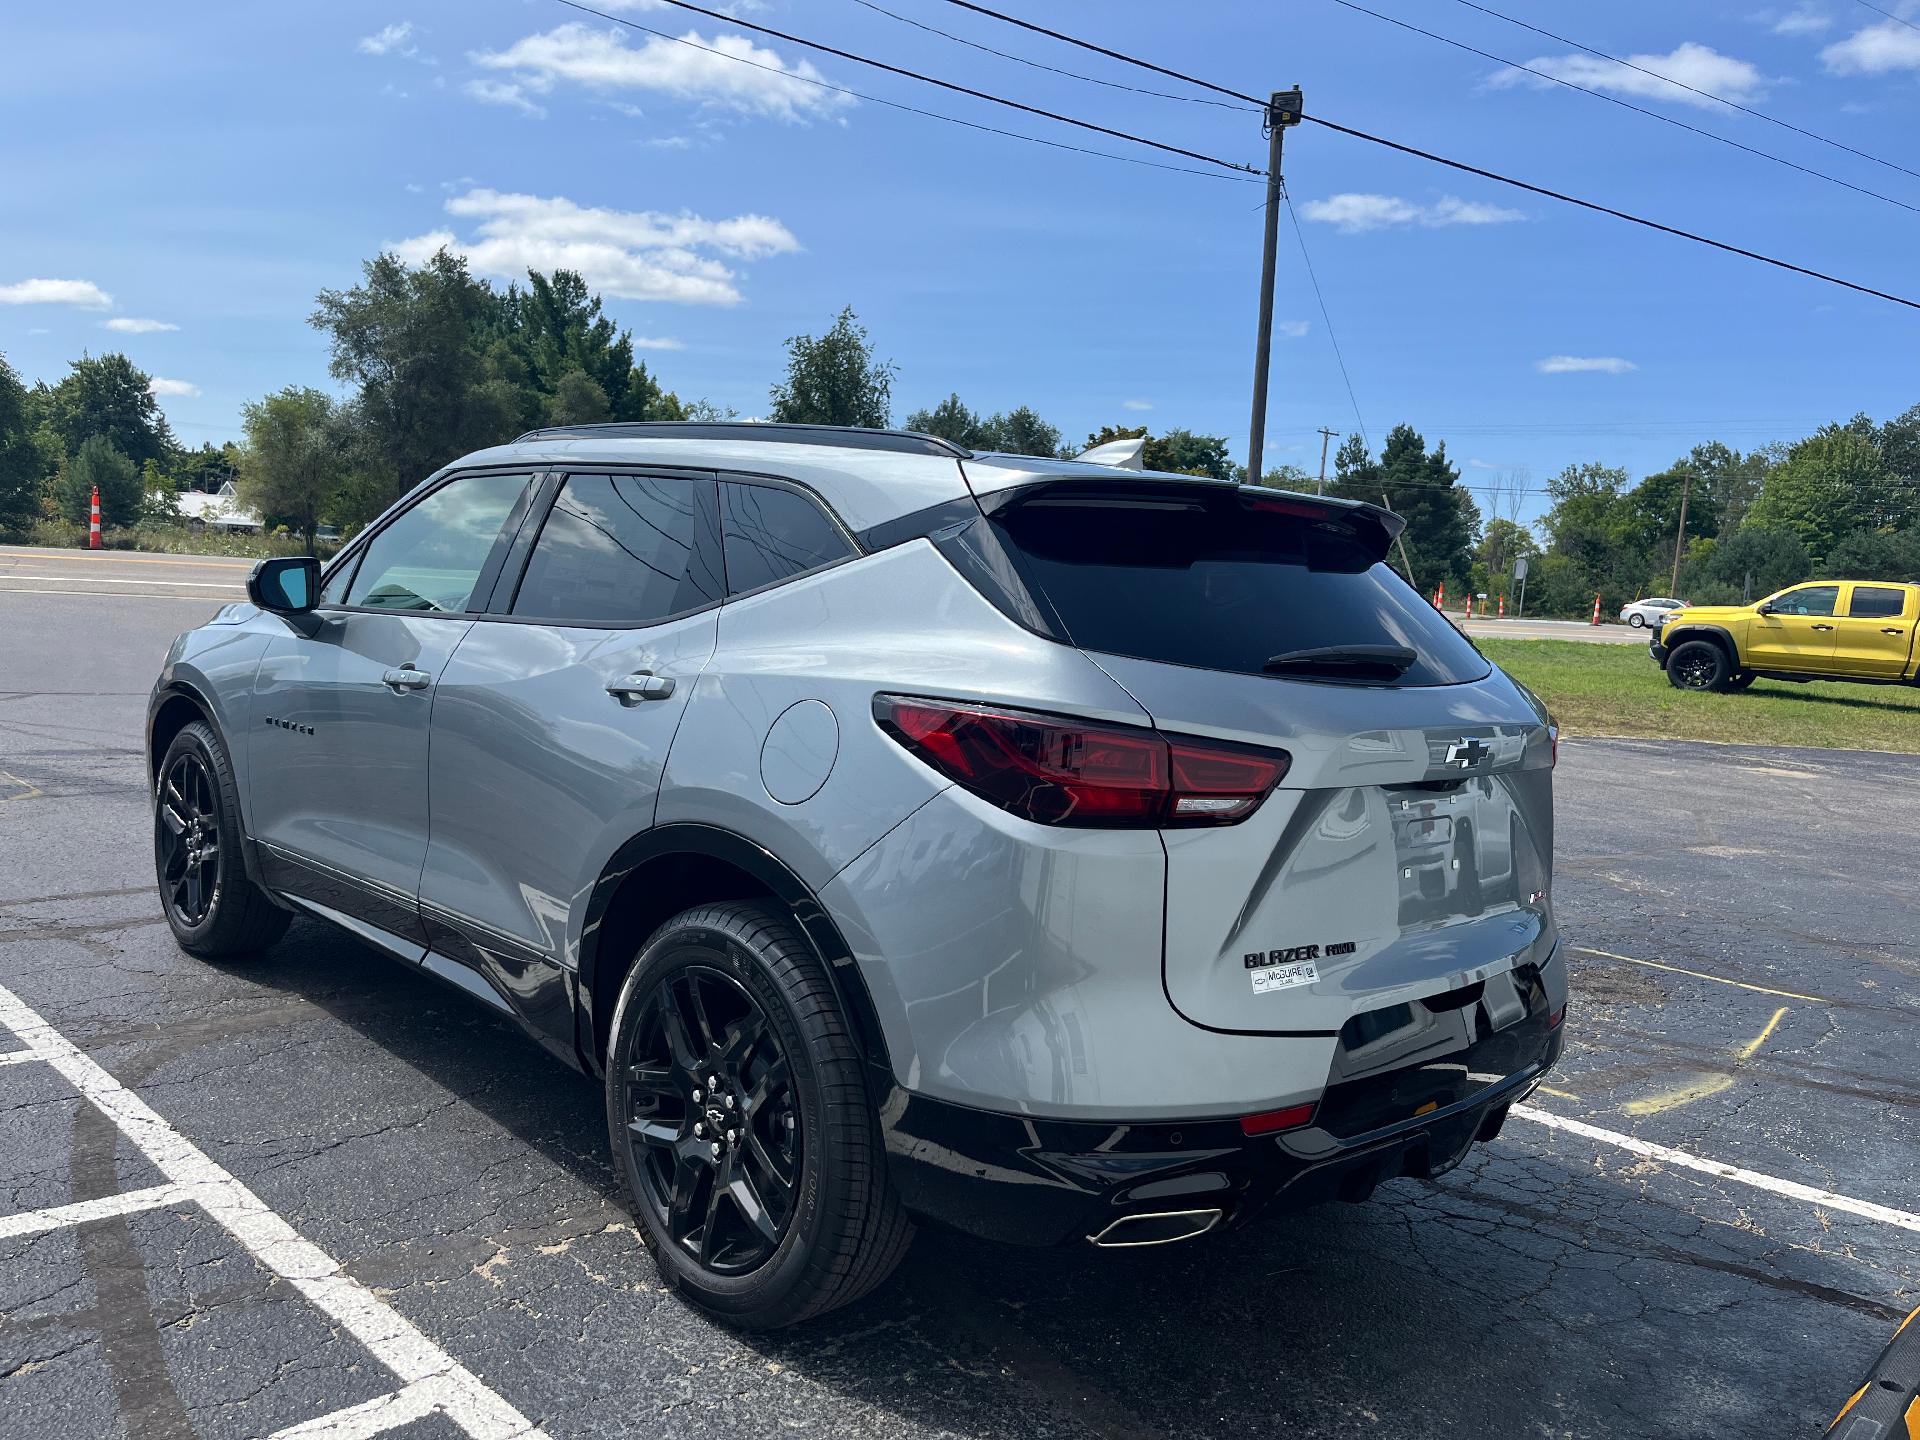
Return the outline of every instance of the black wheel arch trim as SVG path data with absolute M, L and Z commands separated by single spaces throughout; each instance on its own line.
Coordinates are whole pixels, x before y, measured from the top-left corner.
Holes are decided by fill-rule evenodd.
M 154 723 L 162 709 L 172 700 L 185 700 L 193 705 L 226 752 L 230 769 L 234 762 L 234 747 L 209 698 L 195 684 L 176 676 L 168 679 L 156 689 L 150 698 L 145 721 L 144 747 L 146 752 L 150 793 L 156 788 L 159 766 L 163 757 L 154 746 Z M 247 830 L 244 798 L 236 795 L 240 811 L 236 817 L 241 834 L 241 854 L 246 877 L 271 895 L 253 839 Z
M 617 891 L 631 873 L 649 862 L 678 855 L 705 857 L 732 864 L 764 885 L 793 915 L 824 964 L 867 1064 L 891 1084 L 892 1071 L 883 1031 L 868 986 L 841 931 L 809 886 L 788 866 L 764 846 L 728 829 L 697 822 L 670 822 L 634 836 L 616 850 L 593 885 L 582 924 L 577 971 L 577 1042 L 585 1068 L 593 1075 L 605 1073 L 597 1038 L 600 1025 L 593 1009 L 601 924 Z
M 1703 640 L 1719 644 L 1727 651 L 1730 662 L 1735 670 L 1745 668 L 1736 642 L 1729 631 L 1718 625 L 1700 623 L 1681 627 L 1667 626 L 1658 633 L 1658 642 L 1669 654 L 1680 645 L 1690 640 Z

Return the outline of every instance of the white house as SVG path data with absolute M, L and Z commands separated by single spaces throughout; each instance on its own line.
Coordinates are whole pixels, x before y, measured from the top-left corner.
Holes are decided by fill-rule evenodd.
M 239 506 L 234 484 L 228 480 L 214 493 L 190 491 L 180 493 L 175 498 L 178 511 L 189 523 L 196 523 L 213 529 L 256 531 L 262 529 L 262 516 Z

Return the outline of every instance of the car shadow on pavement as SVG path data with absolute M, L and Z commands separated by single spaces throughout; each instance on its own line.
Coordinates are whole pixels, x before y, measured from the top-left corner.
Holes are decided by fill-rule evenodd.
M 906 1421 L 906 1433 L 1012 1436 L 1222 1437 L 1286 1432 L 1370 1435 L 1579 1433 L 1584 1436 L 1743 1434 L 1824 1419 L 1831 1359 L 1787 1343 L 1806 1321 L 1807 1283 L 1775 1277 L 1789 1248 L 1755 1231 L 1704 1224 L 1688 1205 L 1651 1203 L 1640 1186 L 1596 1168 L 1495 1145 L 1435 1186 L 1395 1181 L 1369 1202 L 1271 1217 L 1190 1245 L 1130 1252 L 1014 1249 L 923 1230 L 899 1273 L 866 1301 L 796 1329 L 768 1334 L 732 1333 L 665 1298 L 612 1340 L 635 1358 L 660 1346 L 677 1356 L 692 1333 L 708 1360 L 760 1379 L 779 1374 L 832 1393 L 831 1430 L 846 1425 L 849 1405 Z M 472 1001 L 317 924 L 301 922 L 264 962 L 244 969 L 249 983 L 301 997 L 476 1111 L 565 1174 L 552 1202 L 596 1228 L 625 1205 L 608 1161 L 601 1089 Z M 1878 1334 L 1883 1319 L 1841 1307 L 1815 1312 Z M 619 1253 L 627 1264 L 658 1283 L 638 1247 Z M 513 1293 L 480 1287 L 479 1304 L 506 1305 Z M 528 1263 L 503 1271 L 515 1285 L 533 1278 Z M 819 1403 L 794 1393 L 795 1415 Z M 1822 1273 L 1840 1295 L 1848 1277 Z
M 1810 688 L 1819 682 L 1798 683 L 1757 681 L 1753 693 L 1762 693 L 1768 698 L 1855 709 L 1883 711 L 1908 715 L 1920 715 L 1920 710 L 1911 704 L 1902 704 L 1870 699 L 1854 694 L 1838 694 Z

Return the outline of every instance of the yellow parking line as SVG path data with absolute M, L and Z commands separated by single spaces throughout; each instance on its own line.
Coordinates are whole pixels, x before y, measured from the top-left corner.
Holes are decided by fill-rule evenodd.
M 1649 1115 L 1680 1107 L 1721 1092 L 1733 1085 L 1733 1077 L 1726 1075 L 1713 1075 L 1702 1077 L 1669 1091 L 1628 1103 L 1621 1108 L 1625 1113 L 1633 1115 Z
M 1570 1092 L 1544 1085 L 1540 1085 L 1535 1088 L 1541 1093 L 1578 1102 L 1581 1097 Z
M 1694 977 L 1755 992 L 1821 1004 L 1832 1003 L 1823 997 L 1753 984 L 1669 964 L 1637 958 L 1587 947 L 1572 947 L 1576 952 L 1593 955 Z
M 1743 1062 L 1751 1059 L 1764 1043 L 1787 1013 L 1787 1007 L 1781 1007 L 1774 1012 L 1772 1017 L 1759 1035 L 1738 1052 L 1738 1059 Z

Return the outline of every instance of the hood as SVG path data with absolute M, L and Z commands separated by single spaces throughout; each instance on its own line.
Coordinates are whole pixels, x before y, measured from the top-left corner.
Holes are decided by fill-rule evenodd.
M 1666 624 L 1670 625 L 1702 622 L 1723 624 L 1735 620 L 1749 620 L 1757 615 L 1757 607 L 1753 605 L 1736 606 L 1726 605 L 1719 606 L 1699 605 L 1672 612 Z

